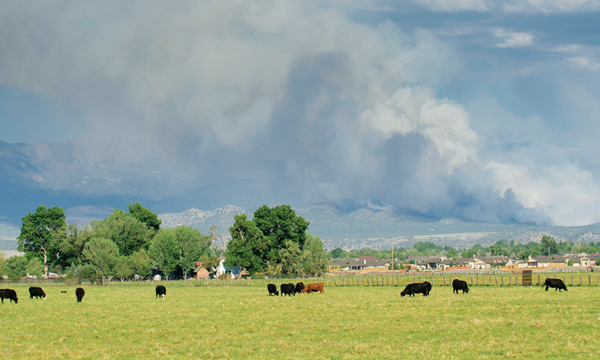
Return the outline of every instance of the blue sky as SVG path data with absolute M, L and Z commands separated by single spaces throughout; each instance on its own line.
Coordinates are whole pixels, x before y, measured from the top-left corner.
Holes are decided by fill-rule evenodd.
M 160 2 L 146 1 L 89 3 L 4 1 L 0 6 L 0 140 L 9 143 L 79 142 L 98 149 L 94 156 L 102 156 L 105 147 L 133 141 L 147 147 L 150 155 L 179 166 L 169 174 L 176 181 L 208 186 L 217 179 L 237 179 L 256 184 L 256 195 L 268 202 L 308 203 L 356 197 L 374 199 L 435 216 L 501 222 L 511 221 L 579 225 L 600 221 L 600 145 L 600 1 L 499 1 L 471 0 L 357 1 L 315 2 Z

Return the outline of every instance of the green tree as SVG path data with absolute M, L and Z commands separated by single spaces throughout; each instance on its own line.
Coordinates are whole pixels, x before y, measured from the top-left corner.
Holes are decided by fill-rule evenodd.
M 173 271 L 177 268 L 179 261 L 179 249 L 177 241 L 176 230 L 172 228 L 168 228 L 166 229 L 161 229 L 153 239 L 150 245 L 148 253 L 155 263 L 160 271 L 162 271 L 165 277 L 168 278 Z
M 337 259 L 342 258 L 346 258 L 347 256 L 347 252 L 342 249 L 338 247 L 330 251 L 331 258 Z
M 144 277 L 150 275 L 152 272 L 152 260 L 145 250 L 141 249 L 129 257 L 131 267 L 135 274 Z
M 65 267 L 72 263 L 82 264 L 82 253 L 86 243 L 94 236 L 94 231 L 87 225 L 84 227 L 77 225 L 79 224 L 71 223 L 65 228 L 61 228 L 55 232 L 55 238 L 59 252 L 58 259 L 64 268 Z
M 323 247 L 323 244 L 319 236 L 314 236 L 310 233 L 308 233 L 305 243 L 305 248 L 303 256 L 303 263 L 302 275 L 309 276 L 316 276 L 325 273 L 328 269 L 328 264 L 325 258 L 325 251 Z
M 304 255 L 298 243 L 291 241 L 287 241 L 284 247 L 280 251 L 281 263 L 281 273 L 286 274 L 290 274 L 301 275 L 303 270 L 304 262 Z
M 42 275 L 44 272 L 44 266 L 39 259 L 34 257 L 29 260 L 26 269 L 27 274 L 38 277 Z
M 133 203 L 128 206 L 130 215 L 141 222 L 146 224 L 147 227 L 156 231 L 158 231 L 162 222 L 158 217 L 156 213 L 152 212 L 150 208 L 145 208 L 139 203 Z
M 225 264 L 232 267 L 237 266 L 241 268 L 246 269 L 249 273 L 253 274 L 264 271 L 269 265 L 262 255 L 267 252 L 270 244 L 264 239 L 260 230 L 253 221 L 247 220 L 247 215 L 243 214 L 234 216 L 235 221 L 233 225 L 229 230 L 232 238 L 228 243 L 225 253 Z
M 11 279 L 19 279 L 23 278 L 26 274 L 26 269 L 28 262 L 27 258 L 24 256 L 12 256 L 6 260 L 5 265 L 5 271 L 7 276 Z
M 146 225 L 127 213 L 116 208 L 111 215 L 101 222 L 93 221 L 91 225 L 95 233 L 94 236 L 106 238 L 111 240 L 118 246 L 121 255 L 129 256 L 141 249 L 148 249 L 149 244 L 155 232 L 147 227 Z
M 110 275 L 119 257 L 119 247 L 112 241 L 105 238 L 92 238 L 85 246 L 83 253 L 84 259 L 97 268 L 102 276 Z
M 549 236 L 543 236 L 540 243 L 539 250 L 540 254 L 549 256 L 550 255 L 554 254 L 558 254 L 558 244 L 554 239 L 553 237 Z
M 310 223 L 300 216 L 296 216 L 295 212 L 290 205 L 282 205 L 272 208 L 265 205 L 255 211 L 253 221 L 258 229 L 261 231 L 265 240 L 269 245 L 266 253 L 262 254 L 263 261 L 275 264 L 280 263 L 280 250 L 285 247 L 288 240 L 297 243 L 302 251 L 303 250 L 306 237 L 306 231 Z
M 211 244 L 210 241 L 210 236 L 203 236 L 200 231 L 191 227 L 181 225 L 175 228 L 175 235 L 176 235 L 179 252 L 179 258 L 178 265 L 181 269 L 185 279 L 188 273 L 195 268 L 195 263 L 199 261 L 209 248 Z
M 55 254 L 57 250 L 56 241 L 55 237 L 53 233 L 62 228 L 66 227 L 65 214 L 62 208 L 54 207 L 48 209 L 44 206 L 39 206 L 34 214 L 28 213 L 22 220 L 21 234 L 17 237 L 18 243 L 18 250 L 25 253 L 28 258 L 36 257 L 44 262 L 44 273 L 48 274 L 48 261 L 50 256 Z
M 113 271 L 115 275 L 115 276 L 120 278 L 120 279 L 122 283 L 125 278 L 129 278 L 134 275 L 134 271 L 131 266 L 129 258 L 124 256 L 119 256 L 114 267 Z

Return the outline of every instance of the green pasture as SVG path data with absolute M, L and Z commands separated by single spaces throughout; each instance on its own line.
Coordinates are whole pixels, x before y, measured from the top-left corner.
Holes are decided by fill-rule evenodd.
M 0 306 L 0 359 L 181 359 L 414 359 L 498 359 L 503 358 L 530 359 L 597 358 L 600 351 L 600 288 L 593 286 L 569 287 L 569 292 L 543 291 L 542 287 L 474 286 L 469 294 L 452 294 L 452 287 L 434 286 L 430 296 L 400 297 L 402 286 L 326 286 L 324 294 L 305 294 L 292 297 L 267 297 L 266 286 L 184 286 L 175 282 L 167 285 L 166 299 L 155 299 L 154 285 L 88 286 L 82 303 L 76 303 L 74 287 L 44 285 L 48 300 L 29 299 L 27 285 L 12 285 L 20 297 L 17 305 L 6 300 Z

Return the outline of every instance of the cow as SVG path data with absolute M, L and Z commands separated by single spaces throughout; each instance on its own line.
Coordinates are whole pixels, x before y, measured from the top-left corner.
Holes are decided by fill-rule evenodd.
M 453 289 L 453 293 L 454 293 L 458 294 L 459 290 L 462 290 L 464 295 L 465 291 L 467 294 L 469 291 L 469 289 L 466 281 L 462 281 L 457 279 L 454 279 L 452 283 Z
M 269 293 L 269 297 L 270 296 L 274 294 L 275 296 L 279 296 L 279 291 L 278 293 L 277 288 L 275 284 L 268 284 L 267 287 Z
M 82 302 L 82 300 L 85 294 L 85 292 L 83 288 L 80 287 L 76 289 L 75 292 L 77 298 L 77 302 Z
M 65 292 L 64 290 L 60 292 L 66 294 L 68 292 L 66 291 Z
M 422 283 L 412 283 L 407 285 L 405 289 L 400 293 L 402 297 L 406 295 L 413 296 L 417 293 L 422 293 L 424 297 L 425 296 L 428 296 L 430 291 L 431 291 L 432 285 L 428 282 L 426 281 Z
M 16 293 L 15 290 L 11 289 L 0 289 L 0 298 L 2 303 L 5 298 L 8 299 L 10 299 L 10 302 L 14 301 L 16 305 L 18 302 L 18 298 Z
M 29 290 L 30 295 L 30 299 L 34 299 L 32 298 L 35 297 L 38 299 L 41 298 L 46 299 L 46 295 L 42 289 L 41 287 L 30 287 Z
M 286 295 L 290 296 L 293 295 L 295 296 L 295 287 L 293 283 L 289 283 L 287 284 L 281 284 L 280 289 L 281 287 L 281 296 Z
M 295 293 L 301 293 L 305 286 L 302 282 L 298 282 L 300 283 L 297 283 L 295 289 Z
M 156 298 L 160 297 L 164 298 L 166 294 L 166 290 L 165 286 L 161 285 L 157 285 L 156 288 Z
M 548 291 L 549 286 L 550 287 L 555 288 L 555 291 L 559 289 L 559 293 L 562 290 L 568 291 L 568 290 L 564 283 L 561 279 L 549 278 L 548 277 L 542 285 L 543 286 L 541 287 L 546 286 L 545 291 Z
M 307 284 L 301 292 L 304 293 L 308 293 L 317 292 L 324 293 L 323 283 L 315 283 L 311 284 Z

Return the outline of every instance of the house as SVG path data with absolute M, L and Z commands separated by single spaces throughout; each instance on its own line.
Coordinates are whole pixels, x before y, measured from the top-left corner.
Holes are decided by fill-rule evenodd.
M 370 268 L 381 268 L 385 267 L 385 271 L 392 264 L 391 260 L 386 260 L 380 259 L 374 256 L 368 255 L 370 256 L 362 256 L 358 258 L 337 259 L 329 261 L 329 268 L 338 267 L 344 270 L 354 270 L 359 271 Z
M 422 270 L 444 270 L 448 268 L 452 264 L 452 260 L 448 259 L 444 257 L 428 257 L 428 259 L 422 261 L 417 264 L 418 268 Z
M 209 272 L 201 263 L 197 262 L 196 264 L 196 268 L 194 270 L 194 278 L 198 280 L 203 279 L 209 279 Z
M 215 278 L 219 278 L 222 275 L 230 275 L 232 278 L 237 279 L 241 277 L 241 270 L 239 266 L 237 266 L 231 267 L 224 264 L 224 258 L 219 259 L 219 265 L 217 266 L 215 274 Z
M 592 266 L 596 265 L 597 260 L 600 255 L 600 254 L 593 254 L 579 253 L 581 254 L 571 256 L 571 257 L 573 261 L 573 266 L 589 267 Z M 566 258 L 564 262 L 568 262 L 568 258 Z

